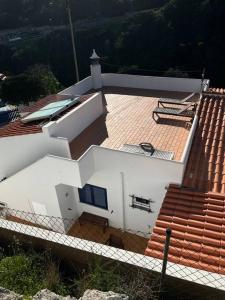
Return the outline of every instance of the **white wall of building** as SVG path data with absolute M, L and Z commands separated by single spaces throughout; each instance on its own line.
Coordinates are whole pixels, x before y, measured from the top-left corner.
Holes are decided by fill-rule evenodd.
M 202 85 L 201 79 L 183 78 L 168 77 L 146 76 L 134 75 L 120 74 L 108 73 L 102 74 L 100 73 L 101 69 L 100 65 L 95 65 L 94 68 L 98 68 L 98 72 L 91 72 L 93 75 L 88 77 L 74 85 L 67 88 L 58 94 L 80 95 L 84 94 L 91 90 L 96 88 L 100 88 L 106 86 L 118 87 L 143 89 L 158 90 L 173 91 L 184 92 L 193 92 L 197 93 L 201 92 L 202 87 L 205 92 L 208 88 L 210 83 L 210 79 L 205 79 Z
M 77 136 L 87 127 L 99 117 L 104 111 L 101 93 L 96 93 L 92 97 L 58 120 L 50 122 L 42 128 L 43 132 L 39 133 L 5 137 L 0 139 L 0 180 L 5 177 L 9 177 L 24 168 L 28 166 L 45 155 L 50 154 L 55 155 L 60 157 L 71 158 L 69 146 L 69 142 Z
M 181 183 L 183 171 L 183 165 L 179 162 L 146 157 L 120 151 L 112 150 L 96 146 L 92 146 L 79 161 L 75 161 L 51 156 L 47 156 L 8 179 L 0 184 L 0 189 L 1 201 L 7 203 L 10 208 L 27 211 L 33 211 L 32 202 L 45 205 L 47 214 L 51 216 L 68 218 L 69 214 L 72 216 L 78 216 L 84 211 L 96 214 L 108 218 L 111 226 L 119 228 L 125 228 L 137 231 L 148 232 L 153 227 L 166 192 L 165 187 L 170 183 Z M 107 189 L 108 203 L 108 210 L 102 209 L 85 204 L 80 203 L 77 188 L 82 186 L 87 183 L 102 187 Z M 151 206 L 153 213 L 131 208 L 131 194 L 154 201 Z M 67 192 L 71 201 L 73 195 L 70 186 L 75 188 L 75 203 L 68 215 L 67 210 L 71 203 L 63 200 Z
M 36 211 L 36 207 L 40 207 L 46 216 L 52 216 L 60 218 L 65 217 L 73 217 L 77 215 L 75 209 L 76 204 L 75 202 L 71 212 L 70 210 L 68 215 L 68 209 L 71 203 L 71 199 L 73 198 L 73 187 L 75 183 L 77 187 L 81 187 L 80 171 L 78 162 L 68 159 L 51 156 L 46 156 L 26 168 L 25 168 L 13 176 L 0 183 L 0 188 L 1 202 L 6 203 L 9 208 L 21 211 L 36 213 L 41 213 Z M 54 220 L 48 225 L 57 231 L 63 232 L 64 228 L 63 222 L 58 219 L 56 223 Z M 68 193 L 68 197 L 66 197 L 66 193 Z
M 71 157 L 68 141 L 67 139 L 50 137 L 42 133 L 37 133 L 35 134 L 31 134 L 16 136 L 12 136 L 0 138 L 0 180 L 5 177 L 9 177 L 34 162 L 38 159 L 48 154 L 69 158 Z
M 63 184 L 60 184 L 55 187 L 58 199 L 61 212 L 61 215 L 65 217 L 63 218 L 72 219 L 78 217 L 77 211 L 75 205 L 76 207 L 74 188 L 71 186 Z
M 13 176 L 0 183 L 0 189 L 1 201 L 7 203 L 9 207 L 18 210 L 34 212 L 32 202 L 42 204 L 46 206 L 47 215 L 57 217 L 61 217 L 61 214 L 58 201 L 54 201 L 57 199 L 57 193 L 55 187 L 60 184 L 67 182 L 71 183 L 77 180 L 78 185 L 80 181 L 79 176 L 79 168 L 76 162 L 72 163 L 68 160 L 60 158 L 55 159 L 54 157 L 46 156 Z M 74 178 L 71 182 L 70 178 Z
M 60 92 L 59 94 L 64 95 L 82 95 L 93 89 L 93 84 L 92 77 L 90 76 L 69 87 Z
M 103 114 L 104 108 L 103 109 L 102 94 L 100 93 L 96 93 L 89 99 L 73 109 L 61 118 L 56 121 L 52 121 L 43 127 L 43 131 L 45 131 L 51 136 L 62 137 L 66 138 L 70 141 L 76 137 L 86 128 L 92 123 L 100 116 Z
M 59 204 L 61 215 L 65 219 L 63 219 L 65 231 L 67 232 L 73 224 L 74 220 L 78 218 L 79 217 L 78 212 L 76 205 L 75 194 L 74 187 L 68 185 L 60 184 L 55 187 Z
M 154 158 L 149 158 L 139 155 L 98 147 L 94 147 L 95 171 L 93 175 L 88 181 L 89 184 L 100 186 L 107 189 L 109 210 L 105 211 L 102 209 L 94 208 L 95 213 L 109 218 L 111 225 L 122 228 L 125 222 L 125 228 L 135 230 L 139 230 L 143 232 L 149 232 L 155 223 L 166 192 L 165 187 L 170 183 L 175 183 L 180 184 L 182 179 L 183 169 L 183 164 L 178 162 Z M 130 207 L 132 200 L 130 195 L 134 195 L 148 199 L 151 198 L 154 202 L 151 206 L 153 213 L 149 213 L 138 209 L 134 209 Z M 93 207 L 80 203 L 79 208 L 81 208 L 80 214 L 84 210 L 89 212 L 93 211 Z M 123 222 L 123 200 L 125 209 L 125 219 Z M 124 179 L 122 182 L 122 175 Z
M 192 145 L 195 134 L 197 128 L 198 122 L 198 117 L 196 114 L 190 131 L 187 141 L 181 158 L 181 161 L 184 165 L 184 173 L 188 160 Z
M 135 75 L 117 74 L 113 74 L 107 73 L 102 75 L 103 86 L 124 87 L 129 88 L 135 88 L 155 90 L 175 91 L 182 92 L 196 92 L 196 93 L 201 91 L 201 79 L 179 78 L 166 77 L 146 76 Z
M 0 159 L 0 178 L 10 177 L 6 180 L 0 183 L 0 189 L 1 201 L 7 203 L 10 208 L 33 212 L 38 205 L 50 216 L 69 218 L 78 217 L 84 210 L 108 218 L 111 226 L 145 232 L 149 232 L 155 223 L 166 192 L 165 187 L 171 183 L 180 184 L 188 157 L 197 122 L 196 118 L 189 136 L 181 162 L 171 161 L 146 157 L 130 153 L 93 146 L 77 161 L 70 160 L 69 142 L 79 134 L 104 112 L 101 93 L 97 93 L 88 100 L 74 109 L 58 120 L 49 123 L 43 127 L 43 133 L 5 138 L 0 138 L 0 155 L 6 159 Z M 171 78 L 114 74 L 102 74 L 103 85 L 149 89 L 191 92 L 199 92 L 201 85 L 201 80 L 195 79 Z M 87 183 L 106 188 L 108 199 L 108 210 L 102 209 L 85 204 L 79 202 L 78 188 L 83 186 Z M 92 78 L 90 77 L 61 92 L 61 94 L 68 94 L 75 95 L 84 93 L 92 88 Z M 131 195 L 153 200 L 151 205 L 152 213 L 129 207 L 132 203 Z M 18 172 L 15 176 L 10 176 Z

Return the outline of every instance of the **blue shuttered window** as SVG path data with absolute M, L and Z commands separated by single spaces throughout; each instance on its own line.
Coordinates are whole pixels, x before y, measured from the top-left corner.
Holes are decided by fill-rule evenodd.
M 107 210 L 108 208 L 107 196 L 107 192 L 106 189 L 99 187 L 87 184 L 81 189 L 78 189 L 80 200 L 80 202 L 92 205 L 97 207 L 102 208 Z

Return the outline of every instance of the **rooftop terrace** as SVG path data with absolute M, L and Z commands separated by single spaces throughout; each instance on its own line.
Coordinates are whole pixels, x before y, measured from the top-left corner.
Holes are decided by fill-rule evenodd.
M 121 149 L 124 144 L 139 144 L 143 142 L 152 143 L 156 149 L 174 152 L 174 160 L 180 160 L 185 146 L 191 125 L 188 118 L 178 118 L 171 116 L 165 116 L 156 123 L 152 118 L 152 112 L 157 105 L 159 97 L 182 99 L 188 95 L 188 93 L 179 92 L 159 91 L 124 88 L 106 87 L 102 90 L 106 108 L 106 113 L 100 117 L 87 128 L 76 138 L 70 144 L 71 152 L 73 159 L 77 159 L 92 145 L 100 145 L 107 148 L 114 149 Z

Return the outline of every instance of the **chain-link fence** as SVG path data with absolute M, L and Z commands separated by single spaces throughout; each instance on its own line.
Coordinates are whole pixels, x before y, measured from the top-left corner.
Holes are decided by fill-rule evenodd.
M 157 247 L 151 247 L 150 234 L 142 232 L 134 232 L 133 230 L 108 227 L 105 229 L 98 225 L 87 222 L 80 224 L 79 219 L 72 220 L 35 214 L 11 209 L 7 208 L 3 208 L 0 212 L 0 227 L 1 231 L 5 229 L 15 233 L 23 234 L 28 241 L 38 239 L 42 241 L 40 245 L 56 244 L 62 254 L 67 257 L 73 259 L 83 259 L 83 253 L 89 259 L 92 255 L 96 255 L 122 263 L 153 271 L 154 273 L 158 274 L 157 290 L 163 298 L 164 291 L 168 289 L 168 284 L 182 295 L 190 292 L 190 285 L 194 286 L 198 284 L 195 289 L 199 299 L 216 299 L 211 296 L 218 293 L 222 293 L 221 299 L 225 298 L 224 289 L 225 291 L 225 270 L 223 267 L 224 262 L 219 249 L 207 247 L 204 249 L 196 248 L 196 243 L 174 238 L 172 231 L 165 228 L 165 236 L 160 235 L 154 238 L 157 242 Z M 145 252 L 149 243 L 150 252 Z M 214 292 L 209 293 L 208 288 Z M 186 299 L 196 299 L 192 297 Z M 76 251 L 76 255 L 75 253 L 70 251 Z
M 70 219 L 41 215 L 7 208 L 3 208 L 0 212 L 0 215 L 6 220 L 15 222 L 21 224 L 37 227 L 64 234 L 78 238 L 102 244 L 111 246 L 115 246 L 119 248 L 134 252 L 135 253 L 144 254 L 150 235 L 148 232 L 134 231 L 130 229 L 124 230 L 120 228 L 116 228 L 109 226 L 106 230 L 102 227 L 91 222 L 80 222 L 79 218 Z

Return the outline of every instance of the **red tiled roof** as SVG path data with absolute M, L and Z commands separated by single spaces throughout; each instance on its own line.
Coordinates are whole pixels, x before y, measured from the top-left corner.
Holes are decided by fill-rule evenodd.
M 209 193 L 201 193 L 189 191 L 171 185 L 168 190 L 162 206 L 147 248 L 145 254 L 153 257 L 162 259 L 165 240 L 165 232 L 166 228 L 171 228 L 172 232 L 169 254 L 168 258 L 170 262 L 179 263 L 191 267 L 217 273 L 225 274 L 225 234 L 224 230 L 225 222 L 225 206 L 224 208 L 225 195 Z
M 224 158 L 225 146 L 225 98 L 207 95 L 201 100 L 198 111 L 199 121 L 198 127 L 196 131 L 188 163 L 185 174 L 183 185 L 199 191 L 212 191 L 218 193 L 225 193 L 225 162 Z
M 42 132 L 42 127 L 40 122 L 23 123 L 20 119 L 16 120 L 16 121 L 9 123 L 2 127 L 0 127 L 0 137 L 17 136 L 22 135 L 33 134 Z M 36 111 L 40 109 L 50 103 L 57 101 L 63 100 L 68 98 L 68 95 L 61 95 L 55 94 L 57 95 L 50 95 L 44 98 L 39 100 L 35 103 L 32 105 L 23 108 L 22 112 L 27 112 L 31 113 Z M 91 94 L 89 95 L 84 95 L 80 97 L 80 101 L 83 102 L 85 101 L 93 95 Z M 68 112 L 68 110 L 63 113 L 64 114 Z M 73 106 L 70 110 L 74 108 Z
M 173 262 L 196 268 L 218 273 L 225 275 L 225 171 L 225 98 L 206 94 L 200 102 L 198 109 L 199 122 L 191 150 L 182 188 L 171 185 L 167 192 L 145 254 L 153 257 L 162 258 L 162 253 L 165 241 L 165 231 L 167 227 L 172 229 L 171 245 L 169 253 L 169 260 Z
M 216 94 L 225 95 L 225 89 L 223 88 L 209 88 L 206 93 L 211 94 L 209 93 L 213 94 Z
M 0 137 L 18 136 L 20 135 L 33 134 L 42 132 L 42 128 L 37 124 L 23 124 L 21 120 L 17 120 L 15 121 L 10 123 L 1 128 L 0 129 Z

